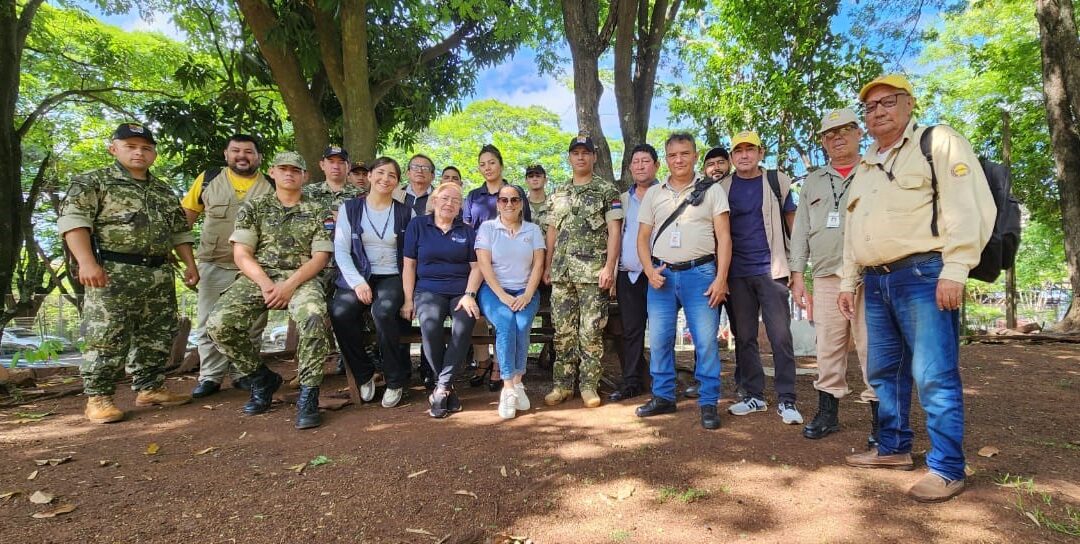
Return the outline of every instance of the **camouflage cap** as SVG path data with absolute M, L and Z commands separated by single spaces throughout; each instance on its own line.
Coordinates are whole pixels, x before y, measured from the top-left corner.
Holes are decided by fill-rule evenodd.
M 304 158 L 299 153 L 292 151 L 284 151 L 276 154 L 271 164 L 271 168 L 284 165 L 297 167 L 304 171 L 308 170 Z

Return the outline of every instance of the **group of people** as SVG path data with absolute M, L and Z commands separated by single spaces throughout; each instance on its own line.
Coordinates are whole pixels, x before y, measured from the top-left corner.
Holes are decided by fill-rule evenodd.
M 374 399 L 376 372 L 384 375 L 383 407 L 400 404 L 413 366 L 400 334 L 413 318 L 419 322 L 430 415 L 439 419 L 462 409 L 455 387 L 481 314 L 492 325 L 501 390 L 497 413 L 506 419 L 532 407 L 522 380 L 542 288 L 550 284 L 555 347 L 553 385 L 543 402 L 556 406 L 579 393 L 585 407 L 598 407 L 604 331 L 613 290 L 622 317 L 622 384 L 608 399 L 618 402 L 652 392 L 635 413 L 644 418 L 677 411 L 675 339 L 680 308 L 694 342 L 694 385 L 682 393 L 697 398 L 703 428 L 718 429 L 721 363 L 717 337 L 722 309 L 727 311 L 735 341 L 735 417 L 766 411 L 765 380 L 757 341 L 762 324 L 772 349 L 776 413 L 786 425 L 804 423 L 796 403 L 794 358 L 788 301 L 813 308 L 817 332 L 818 410 L 802 433 L 813 440 L 839 430 L 839 400 L 851 392 L 846 379 L 848 343 L 857 346 L 872 423 L 866 451 L 846 457 L 851 466 L 912 470 L 909 414 L 913 383 L 926 413 L 931 445 L 926 461 L 929 470 L 909 491 L 917 501 L 944 501 L 964 489 L 963 406 L 958 363 L 958 310 L 967 273 L 977 262 L 993 225 L 995 206 L 969 142 L 946 126 L 935 132 L 931 165 L 920 151 L 913 86 L 901 75 L 887 75 L 866 84 L 858 95 L 871 146 L 860 154 L 864 131 L 854 110 L 826 111 L 817 134 L 830 162 L 806 176 L 797 205 L 788 175 L 761 166 L 766 152 L 756 132 L 737 132 L 727 148 L 710 148 L 701 161 L 693 135 L 673 132 L 663 144 L 668 177 L 658 181 L 659 153 L 645 142 L 630 150 L 632 183 L 626 192 L 595 173 L 596 146 L 584 132 L 571 141 L 566 152 L 573 177 L 546 195 L 547 174 L 541 165 L 527 167 L 524 188 L 505 181 L 501 151 L 488 144 L 477 155 L 483 185 L 465 194 L 458 168 L 445 168 L 436 187 L 434 161 L 417 154 L 406 163 L 407 184 L 395 159 L 350 162 L 346 149 L 328 147 L 319 164 L 327 180 L 309 185 L 306 161 L 296 152 L 277 153 L 263 177 L 257 140 L 245 135 L 233 136 L 224 152 L 226 167 L 201 174 L 178 206 L 167 186 L 150 173 L 156 143 L 149 129 L 136 123 L 118 126 L 109 145 L 113 166 L 74 178 L 60 211 L 59 230 L 78 263 L 78 279 L 86 288 L 87 349 L 82 370 L 90 421 L 112 423 L 125 415 L 112 401 L 115 383 L 128 368 L 140 406 L 182 404 L 192 398 L 164 389 L 162 365 L 177 323 L 171 263 L 182 260 L 184 283 L 199 286 L 200 374 L 194 397 L 215 394 L 230 371 L 233 386 L 251 391 L 245 413 L 265 413 L 283 379 L 259 360 L 259 340 L 269 309 L 287 309 L 299 329 L 297 429 L 319 426 L 318 398 L 325 360 L 336 343 L 366 402 Z M 191 225 L 205 215 L 198 251 L 193 251 Z M 811 296 L 804 275 L 813 277 Z

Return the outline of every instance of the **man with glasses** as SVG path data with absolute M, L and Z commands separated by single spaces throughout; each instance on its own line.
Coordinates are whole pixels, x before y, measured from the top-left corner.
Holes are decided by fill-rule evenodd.
M 392 198 L 412 208 L 412 217 L 425 215 L 427 211 L 428 200 L 433 189 L 432 184 L 434 180 L 435 165 L 428 156 L 421 154 L 415 154 L 408 162 L 406 175 L 408 180 L 406 187 L 396 189 Z
M 978 261 L 994 225 L 996 207 L 978 159 L 968 141 L 946 125 L 935 128 L 931 144 L 932 165 L 928 163 L 919 146 L 926 127 L 917 127 L 912 115 L 915 107 L 912 86 L 904 76 L 895 74 L 876 78 L 860 90 L 866 128 L 874 140 L 856 168 L 856 182 L 851 186 L 845 225 L 843 272 L 838 303 L 841 313 L 853 320 L 857 311 L 856 290 L 861 281 L 864 290 L 866 326 L 872 332 L 868 345 L 868 379 L 878 396 L 879 442 L 875 450 L 847 456 L 846 463 L 855 467 L 912 470 L 912 432 L 909 417 L 913 381 L 925 412 L 931 447 L 925 458 L 929 470 L 909 491 L 909 496 L 922 503 L 948 500 L 965 489 L 963 390 L 958 365 L 959 309 L 968 272 Z M 933 186 L 931 167 L 936 175 L 938 187 Z
M 677 315 L 681 306 L 692 336 L 697 361 L 695 375 L 701 386 L 699 402 L 701 426 L 712 431 L 721 427 L 716 405 L 719 400 L 721 367 L 716 334 L 719 324 L 718 307 L 728 295 L 727 277 L 731 256 L 728 200 L 723 190 L 714 180 L 696 177 L 697 152 L 693 137 L 686 133 L 672 133 L 665 143 L 666 160 L 670 173 L 666 182 L 649 190 L 644 197 L 638 218 L 637 252 L 649 285 L 647 298 L 650 341 L 652 388 L 653 398 L 636 410 L 637 417 L 647 417 L 676 411 L 675 342 Z
M 808 174 L 801 189 L 799 206 L 792 231 L 789 262 L 791 270 L 790 285 L 793 301 L 805 310 L 808 298 L 812 298 L 818 372 L 818 379 L 813 383 L 819 398 L 817 415 L 804 427 L 803 434 L 808 439 L 819 439 L 839 430 L 838 410 L 840 400 L 851 391 L 846 380 L 849 341 L 854 340 L 864 380 L 866 376 L 866 330 L 861 288 L 856 291 L 855 319 L 849 320 L 841 314 L 835 303 L 839 292 L 843 253 L 843 227 L 850 189 L 860 154 L 860 143 L 863 133 L 853 110 L 845 108 L 827 112 L 822 119 L 818 133 L 829 161 L 826 165 Z M 868 382 L 860 397 L 870 404 L 871 430 L 867 443 L 868 449 L 876 446 L 877 398 Z M 813 265 L 813 296 L 808 296 L 803 277 L 808 261 Z

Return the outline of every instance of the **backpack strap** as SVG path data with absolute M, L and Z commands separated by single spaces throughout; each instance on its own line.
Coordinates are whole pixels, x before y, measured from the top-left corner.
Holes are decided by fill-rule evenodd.
M 203 195 L 209 185 L 221 172 L 223 168 L 218 167 L 207 169 L 203 174 L 200 195 L 198 200 L 200 204 L 204 204 Z
M 939 237 L 938 222 L 938 202 L 939 198 L 938 187 L 938 182 L 932 154 L 932 140 L 931 136 L 934 126 L 930 126 L 925 129 L 920 137 L 920 150 L 930 167 L 931 173 L 932 203 L 932 211 L 931 232 L 934 237 Z
M 778 171 L 773 169 L 766 170 L 766 177 L 769 185 L 778 203 L 778 207 L 780 214 L 780 220 L 785 240 L 785 247 L 788 241 L 791 237 L 791 233 L 785 220 L 784 215 L 784 199 L 781 194 L 778 176 Z

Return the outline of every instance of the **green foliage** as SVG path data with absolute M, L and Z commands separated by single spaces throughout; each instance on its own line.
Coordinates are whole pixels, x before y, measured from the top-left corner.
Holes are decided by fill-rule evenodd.
M 684 490 L 673 486 L 666 486 L 661 489 L 659 496 L 659 502 L 663 503 L 671 500 L 675 500 L 685 504 L 689 504 L 707 498 L 710 493 L 706 490 L 698 489 L 691 487 Z
M 332 462 L 332 459 L 324 455 L 319 455 L 309 461 L 309 465 L 313 467 L 328 464 Z

